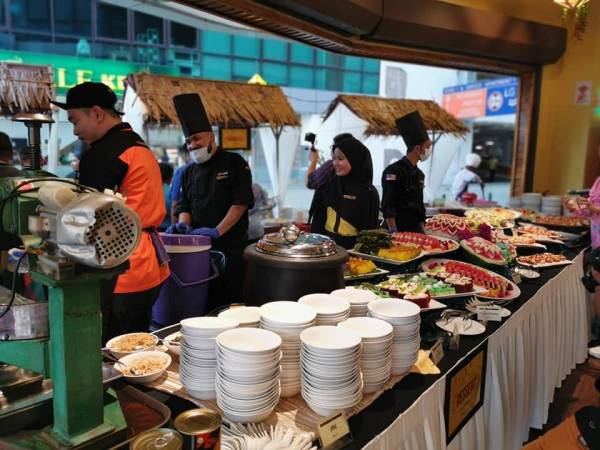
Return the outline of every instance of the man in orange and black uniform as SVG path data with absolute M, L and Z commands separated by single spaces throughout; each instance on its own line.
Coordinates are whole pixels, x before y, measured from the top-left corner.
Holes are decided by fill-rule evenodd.
M 211 308 L 242 301 L 245 266 L 243 251 L 247 244 L 248 218 L 248 211 L 254 204 L 251 171 L 245 160 L 238 154 L 221 150 L 217 147 L 212 127 L 200 97 L 196 94 L 182 94 L 174 97 L 173 101 L 185 136 L 192 163 L 185 168 L 182 174 L 179 200 L 175 209 L 179 222 L 171 226 L 166 232 L 209 236 L 212 241 L 212 248 L 224 253 L 227 259 L 226 267 L 222 276 L 223 296 L 212 301 Z
M 114 286 L 103 301 L 104 341 L 119 334 L 148 330 L 151 318 L 152 307 L 159 294 L 162 282 L 169 276 L 168 258 L 156 230 L 166 213 L 160 172 L 157 160 L 141 138 L 132 130 L 130 125 L 121 121 L 121 113 L 115 110 L 116 96 L 112 90 L 102 83 L 86 82 L 71 88 L 67 94 L 66 103 L 52 103 L 68 111 L 69 120 L 73 125 L 75 135 L 89 145 L 80 162 L 80 183 L 98 190 L 110 189 L 121 193 L 126 199 L 126 204 L 139 215 L 144 230 L 139 245 L 129 259 L 130 268 L 118 277 Z

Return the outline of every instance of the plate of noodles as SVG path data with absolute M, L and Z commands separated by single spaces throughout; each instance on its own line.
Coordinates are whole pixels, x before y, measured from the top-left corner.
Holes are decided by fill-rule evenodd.
M 120 358 L 130 354 L 136 353 L 142 351 L 154 350 L 157 345 L 159 340 L 157 336 L 149 333 L 139 332 L 135 333 L 132 333 L 121 335 L 111 339 L 107 342 L 106 347 L 116 358 Z
M 145 351 L 130 354 L 119 359 L 119 361 L 114 367 L 122 373 L 126 380 L 135 383 L 149 383 L 159 378 L 164 373 L 171 363 L 171 358 L 167 353 L 159 351 Z

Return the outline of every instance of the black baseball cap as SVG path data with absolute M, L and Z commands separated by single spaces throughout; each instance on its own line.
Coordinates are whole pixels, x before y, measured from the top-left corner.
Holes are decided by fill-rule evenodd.
M 115 105 L 117 98 L 115 93 L 105 84 L 98 82 L 84 82 L 73 87 L 67 92 L 66 101 L 65 103 L 55 101 L 51 101 L 51 103 L 63 109 L 67 110 L 75 108 L 89 108 L 94 106 L 98 106 L 104 109 L 112 110 L 121 116 L 125 113 L 116 110 Z

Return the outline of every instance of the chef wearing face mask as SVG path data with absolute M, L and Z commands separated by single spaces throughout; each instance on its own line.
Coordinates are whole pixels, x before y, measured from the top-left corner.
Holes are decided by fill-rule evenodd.
M 423 232 L 425 217 L 425 209 L 423 201 L 423 194 L 425 175 L 417 166 L 418 161 L 426 161 L 431 155 L 431 142 L 428 136 L 426 128 L 418 111 L 415 111 L 396 119 L 396 125 L 407 147 L 406 156 L 390 165 L 384 170 L 382 177 L 382 184 L 383 190 L 381 207 L 387 227 L 391 232 L 402 231 Z
M 211 125 L 199 95 L 195 94 L 181 94 L 172 98 L 184 133 L 192 162 L 182 173 L 179 200 L 175 209 L 178 222 L 170 227 L 166 232 L 209 236 L 212 240 L 212 248 L 224 253 L 227 258 L 227 265 L 222 277 L 225 294 L 213 307 L 225 304 L 242 301 L 242 290 L 245 268 L 242 254 L 247 243 L 248 211 L 253 205 L 252 179 L 250 169 L 244 158 L 235 153 L 221 150 L 217 147 Z

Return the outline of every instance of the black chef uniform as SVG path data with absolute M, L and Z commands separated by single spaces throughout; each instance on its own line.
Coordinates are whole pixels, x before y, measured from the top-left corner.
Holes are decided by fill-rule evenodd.
M 246 205 L 249 209 L 253 207 L 254 201 L 250 168 L 242 156 L 219 149 L 207 162 L 200 164 L 192 163 L 182 172 L 180 198 L 176 207 L 176 214 L 190 213 L 192 217 L 191 227 L 196 229 L 202 227 L 215 228 L 223 219 L 232 205 Z M 227 258 L 226 270 L 221 274 L 224 298 L 214 299 L 211 308 L 234 302 L 242 302 L 245 265 L 242 252 L 247 244 L 248 214 L 247 210 L 238 221 L 222 236 L 212 242 L 212 248 L 224 253 Z M 212 131 L 200 99 L 196 96 L 200 104 L 193 104 L 195 114 L 183 113 L 190 105 L 181 103 L 176 106 L 184 133 L 188 137 L 200 131 Z M 204 127 L 192 122 L 205 121 Z
M 395 217 L 397 231 L 422 232 L 422 224 L 425 220 L 425 208 L 423 200 L 423 194 L 425 179 L 425 174 L 406 157 L 388 166 L 384 171 L 382 177 L 382 211 L 385 218 Z M 411 151 L 415 146 L 420 145 L 429 139 L 425 126 L 418 112 L 414 111 L 396 120 L 396 125 L 400 132 L 407 147 L 407 153 Z

